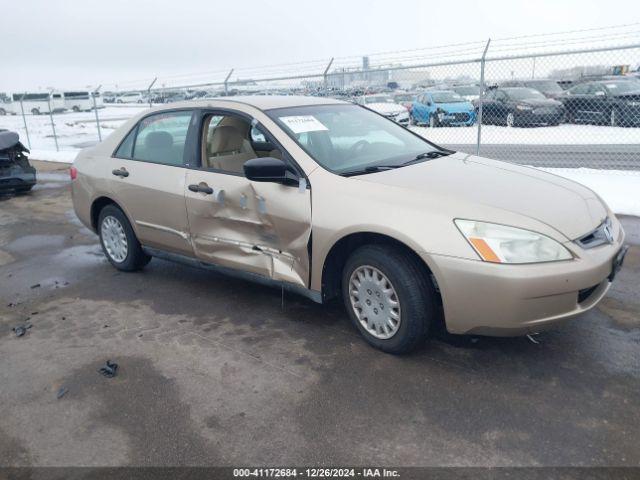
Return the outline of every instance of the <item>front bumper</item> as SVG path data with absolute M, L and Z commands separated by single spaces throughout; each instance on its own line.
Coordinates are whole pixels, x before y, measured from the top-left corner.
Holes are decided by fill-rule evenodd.
M 569 261 L 519 265 L 498 264 L 446 256 L 424 254 L 424 259 L 432 268 L 442 296 L 447 330 L 455 334 L 473 334 L 499 336 L 514 336 L 541 331 L 578 315 L 594 307 L 606 294 L 620 265 L 614 265 L 616 259 L 621 263 L 618 253 L 623 252 L 624 232 L 619 227 L 618 238 L 612 243 L 580 251 L 579 257 Z
M 450 126 L 469 126 L 474 124 L 476 119 L 476 111 L 470 111 L 468 112 L 456 112 L 452 113 L 448 112 L 442 112 L 438 113 L 438 119 L 440 124 Z

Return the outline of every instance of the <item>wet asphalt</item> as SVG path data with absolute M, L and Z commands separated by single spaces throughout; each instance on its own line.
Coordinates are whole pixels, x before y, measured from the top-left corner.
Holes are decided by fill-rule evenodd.
M 640 218 L 622 218 L 631 246 L 625 265 L 605 300 L 595 309 L 561 328 L 538 335 L 536 345 L 525 338 L 498 339 L 439 336 L 411 355 L 394 357 L 372 349 L 360 339 L 340 305 L 322 306 L 286 293 L 282 307 L 280 291 L 200 270 L 155 259 L 140 273 L 124 274 L 113 269 L 103 257 L 96 236 L 77 221 L 72 211 L 67 172 L 61 167 L 40 164 L 40 182 L 29 196 L 0 196 L 0 466 L 228 465 L 284 465 L 639 466 L 640 460 Z M 117 375 L 108 379 L 97 372 L 107 359 L 119 363 Z M 23 337 L 17 338 L 11 328 L 21 324 L 33 325 Z

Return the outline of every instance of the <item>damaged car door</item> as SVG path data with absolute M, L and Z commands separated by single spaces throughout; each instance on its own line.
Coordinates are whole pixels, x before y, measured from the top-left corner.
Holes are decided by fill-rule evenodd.
M 217 265 L 255 273 L 272 279 L 306 287 L 309 283 L 309 259 L 308 246 L 311 229 L 311 198 L 306 179 L 285 151 L 274 142 L 268 132 L 244 115 L 228 111 L 202 112 L 200 142 L 200 168 L 187 170 L 185 193 L 188 218 L 194 252 L 200 260 Z M 261 157 L 283 160 L 287 166 L 289 182 L 266 181 L 256 182 L 244 177 L 244 162 Z

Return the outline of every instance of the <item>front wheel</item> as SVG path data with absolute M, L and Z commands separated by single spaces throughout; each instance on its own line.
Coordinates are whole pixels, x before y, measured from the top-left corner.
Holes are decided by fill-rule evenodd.
M 616 108 L 612 108 L 610 114 L 610 126 L 615 127 L 615 126 L 619 126 L 619 116 L 618 112 Z
M 98 231 L 103 251 L 108 260 L 116 269 L 124 271 L 134 271 L 139 270 L 149 263 L 151 257 L 145 254 L 126 216 L 119 208 L 114 205 L 108 205 L 100 211 L 98 226 Z
M 39 109 L 35 108 L 34 107 L 31 111 L 32 115 L 40 115 L 40 113 Z
M 407 252 L 387 245 L 369 245 L 358 248 L 349 258 L 343 270 L 342 281 L 342 294 L 349 317 L 368 343 L 377 348 L 389 353 L 399 354 L 411 351 L 423 342 L 435 317 L 435 290 L 426 273 L 414 257 Z
M 515 117 L 513 113 L 508 113 L 505 120 L 507 128 L 508 127 L 513 127 L 515 124 Z

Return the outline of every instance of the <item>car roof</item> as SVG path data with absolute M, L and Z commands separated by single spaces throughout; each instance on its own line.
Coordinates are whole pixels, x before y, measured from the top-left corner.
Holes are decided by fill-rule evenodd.
M 341 100 L 325 97 L 275 95 L 260 95 L 258 96 L 242 96 L 220 97 L 205 99 L 196 99 L 183 102 L 177 102 L 166 105 L 166 109 L 191 107 L 196 108 L 200 107 L 205 108 L 213 102 L 222 102 L 231 104 L 242 104 L 252 106 L 260 110 L 265 110 L 303 106 L 335 104 L 351 104 Z

